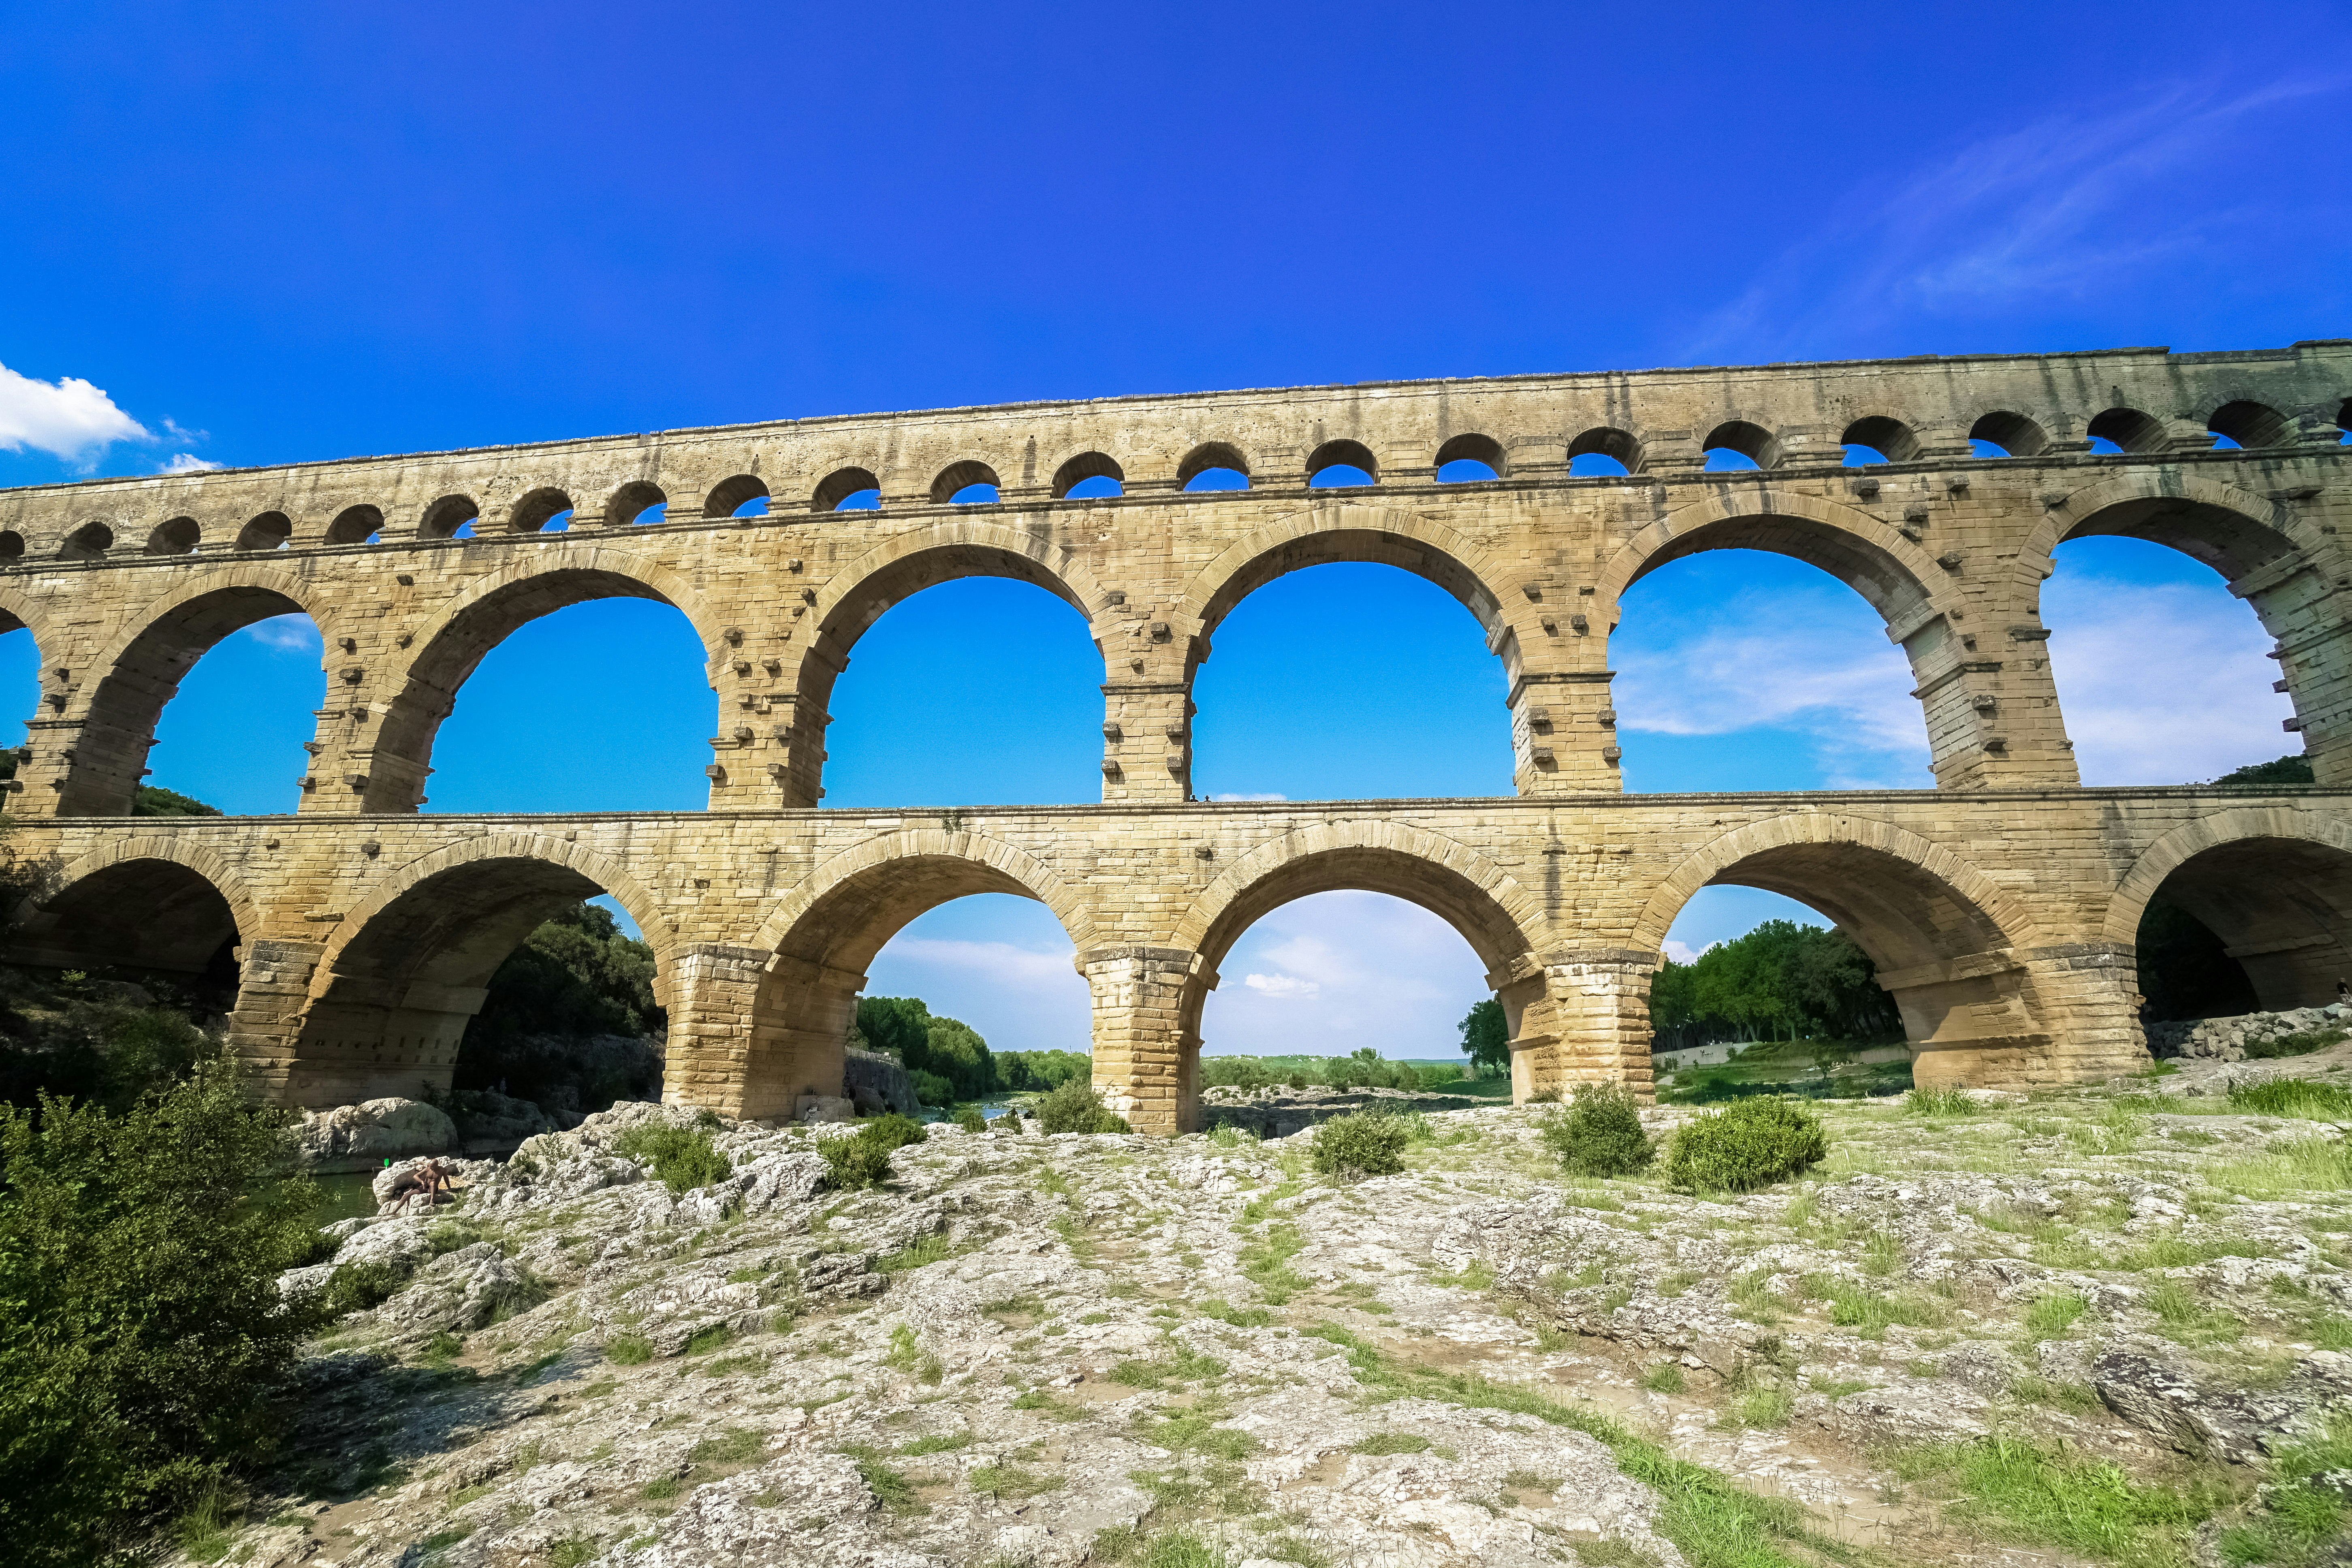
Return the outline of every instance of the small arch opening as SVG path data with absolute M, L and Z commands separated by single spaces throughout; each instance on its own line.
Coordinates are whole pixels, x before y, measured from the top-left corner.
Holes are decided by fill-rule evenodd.
M 1053 479 L 1051 492 L 1056 499 L 1107 499 L 1123 495 L 1124 472 L 1118 461 L 1100 452 L 1090 451 L 1077 455 L 1060 466 Z
M 977 505 L 995 503 L 1000 500 L 999 480 L 995 469 L 974 458 L 953 463 L 935 479 L 929 491 L 932 501 L 937 504 Z
M 2341 432 L 2338 445 L 2352 445 L 2352 399 L 2347 399 L 2340 405 L 2334 416 L 2335 425 Z
M 234 547 L 240 552 L 265 552 L 286 547 L 290 542 L 292 524 L 290 519 L 282 511 L 269 510 L 253 517 L 241 531 Z
M 608 522 L 623 526 L 655 525 L 667 521 L 667 496 L 660 487 L 648 481 L 638 480 L 625 484 L 616 490 L 607 503 L 605 514 Z
M 426 509 L 420 522 L 419 535 L 426 539 L 469 539 L 474 537 L 474 524 L 478 516 L 478 506 L 469 496 L 451 495 L 437 500 Z
M 2188 858 L 2162 880 L 2146 907 L 2135 936 L 2140 986 L 2150 1021 L 2173 1021 L 2326 1005 L 2338 1000 L 2338 986 L 2352 978 L 2352 857 L 2328 844 L 2285 837 L 2248 837 L 2220 843 Z
M 2091 421 L 2086 431 L 2093 453 L 2116 454 L 2143 454 L 2158 451 L 2164 446 L 2164 431 L 2161 423 L 2137 409 L 2116 407 L 2104 411 Z
M 152 533 L 145 550 L 146 554 L 168 556 L 190 554 L 196 550 L 201 535 L 200 525 L 192 518 L 183 516 L 169 520 L 158 526 Z
M 1481 434 L 1457 435 L 1444 443 L 1435 456 L 1435 477 L 1440 483 L 1478 482 L 1497 479 L 1507 472 L 1507 454 L 1498 441 Z
M 61 552 L 64 559 L 95 559 L 102 556 L 114 543 L 113 531 L 102 522 L 92 521 L 82 525 L 68 536 Z
M 1969 436 L 1972 455 L 1979 458 L 2033 457 L 2045 450 L 2050 441 L 2043 428 L 2030 417 L 2006 410 L 1985 414 L 1970 427 Z
M 1860 419 L 1849 426 L 1840 438 L 1845 449 L 1845 466 L 1864 466 L 1880 463 L 1914 461 L 1919 456 L 1920 445 L 1911 427 L 1890 416 L 1877 416 Z
M 721 481 L 706 493 L 704 517 L 716 519 L 767 516 L 769 511 L 770 491 L 764 481 L 753 475 L 737 475 Z
M 1325 442 L 1313 450 L 1307 462 L 1307 484 L 1314 488 L 1345 488 L 1371 486 L 1377 482 L 1377 463 L 1367 446 L 1349 438 Z
M 848 467 L 833 471 L 819 482 L 812 494 L 811 510 L 816 514 L 845 510 L 878 510 L 880 502 L 878 479 L 869 470 L 857 467 Z
M 1780 458 L 1780 447 L 1776 437 L 1757 425 L 1743 421 L 1730 421 L 1718 426 L 1703 441 L 1706 471 L 1741 471 L 1776 467 Z
M 550 487 L 536 489 L 527 493 L 515 503 L 510 512 L 509 528 L 510 532 L 567 531 L 574 513 L 574 505 L 571 498 L 561 489 Z
M 344 545 L 379 542 L 383 521 L 382 510 L 372 505 L 361 504 L 345 509 L 331 521 L 326 533 L 326 542 L 331 545 Z
M 0 531 L 0 561 L 17 561 L 24 556 L 26 549 L 25 542 L 20 532 L 11 530 Z
M 1250 488 L 1249 465 L 1238 448 L 1226 443 L 1210 442 L 1195 447 L 1178 467 L 1179 486 L 1187 492 L 1244 490 Z
M 1580 434 L 1568 447 L 1570 475 L 1581 477 L 1624 477 L 1641 471 L 1643 465 L 1642 445 L 1628 432 L 1615 427 L 1597 427 Z
M 2215 445 L 2247 448 L 2290 445 L 2294 437 L 2294 427 L 2284 416 L 2267 405 L 2257 402 L 2242 400 L 2226 404 L 2213 412 L 2207 424 L 2217 438 Z

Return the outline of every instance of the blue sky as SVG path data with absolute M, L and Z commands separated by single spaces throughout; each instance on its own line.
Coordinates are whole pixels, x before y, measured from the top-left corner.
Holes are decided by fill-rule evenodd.
M 2352 333 L 2352 173 L 2336 152 L 2352 112 L 2352 13 L 2287 4 L 2236 36 L 2204 7 L 1907 7 L 1870 16 L 1805 8 L 985 7 L 407 8 L 16 5 L 0 33 L 0 166 L 9 170 L 0 293 L 0 484 L 474 445 L 824 413 L 1364 379 L 2149 343 L 2232 349 Z M 1632 789 L 1926 785 L 1926 742 L 1902 658 L 1860 599 L 1810 567 L 1740 552 L 1678 563 L 1635 587 L 1612 649 Z M 1241 797 L 1499 794 L 1510 788 L 1501 679 L 1465 611 L 1430 585 L 1381 567 L 1324 567 L 1284 579 L 1243 603 L 1200 676 L 1197 788 Z M 879 622 L 835 692 L 828 805 L 1092 799 L 1100 664 L 1069 607 L 1022 584 L 971 582 L 929 589 Z M 681 616 L 630 600 L 573 608 L 530 626 L 485 661 L 442 733 L 428 810 L 698 807 L 714 707 Z M 2182 782 L 2285 750 L 2259 626 L 2207 571 L 2154 547 L 2090 540 L 2064 547 L 2043 601 L 2062 698 L 2090 783 Z M 1441 921 L 1374 895 L 1330 894 L 1276 910 L 1230 954 L 1206 1023 L 1211 1049 L 1444 1051 L 1479 967 Z M 204 659 L 162 720 L 154 779 L 236 810 L 289 809 L 321 678 L 315 634 L 300 621 L 252 628 Z M 951 904 L 909 927 L 876 963 L 871 989 L 920 994 L 1005 1046 L 1083 1045 L 1086 994 L 1044 909 L 993 897 Z M 1714 889 L 1687 910 L 1673 941 L 1693 951 L 1789 907 L 1767 895 Z M 992 746 L 950 755 L 915 743 L 923 703 L 992 712 Z M 0 638 L 0 716 L 29 713 L 35 655 L 24 633 Z M 559 659 L 598 676 L 551 696 L 529 673 Z

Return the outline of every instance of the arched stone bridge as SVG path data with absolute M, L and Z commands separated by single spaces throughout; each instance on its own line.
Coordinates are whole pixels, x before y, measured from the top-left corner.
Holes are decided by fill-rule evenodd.
M 892 931 L 945 899 L 991 889 L 1039 897 L 1064 921 L 1095 994 L 1097 1078 L 1148 1127 L 1188 1121 L 1202 1005 L 1225 950 L 1258 914 L 1301 894 L 1345 886 L 1398 893 L 1445 916 L 1482 955 L 1512 1018 L 1521 1092 L 1592 1075 L 1647 1081 L 1645 987 L 1668 921 L 1698 885 L 1731 880 L 1791 893 L 1842 921 L 1901 1001 L 1927 1080 L 2051 1081 L 2113 1071 L 2141 1058 L 2131 952 L 2139 910 L 2159 887 L 2223 936 L 2270 1005 L 2331 998 L 2352 965 L 2343 942 L 2352 730 L 2340 526 L 2352 518 L 2352 342 L 2225 355 L 2135 351 L 1313 388 L 835 419 L 0 491 L 0 629 L 30 627 L 42 651 L 41 707 L 13 784 L 14 853 L 38 875 L 7 943 L 19 961 L 197 968 L 234 942 L 243 979 L 235 1037 L 286 1099 L 317 1104 L 441 1080 L 491 971 L 551 906 L 602 889 L 629 908 L 657 951 L 676 1099 L 769 1115 L 832 1073 L 866 965 Z M 1618 791 L 1606 649 L 1623 589 L 1665 562 L 1717 547 L 1769 549 L 1831 571 L 1877 607 L 1915 668 L 1939 790 L 1887 794 L 1624 797 Z M 1190 802 L 1190 683 L 1224 614 L 1274 576 L 1326 561 L 1384 561 L 1437 581 L 1477 616 L 1507 674 L 1517 799 L 1266 806 Z M 1102 806 L 938 812 L 820 812 L 826 698 L 863 629 L 927 584 L 976 574 L 1041 584 L 1087 616 L 1106 665 Z M 2268 795 L 2080 789 L 2044 654 L 2037 592 L 2060 542 L 2092 532 L 2151 538 L 2206 561 L 2265 622 L 2322 787 Z M 419 816 L 436 728 L 486 651 L 539 614 L 609 595 L 664 599 L 696 625 L 721 703 L 708 814 L 486 818 Z M 239 626 L 297 609 L 322 629 L 330 679 L 297 817 L 125 822 L 160 711 L 195 658 Z M 1246 475 L 1247 490 L 1184 489 L 1213 467 Z M 1481 460 L 1494 480 L 1439 484 L 1444 463 Z M 1370 486 L 1309 488 L 1335 464 L 1363 469 Z M 1726 447 L 1759 468 L 1706 472 L 1702 452 Z M 1872 446 L 1889 462 L 1844 467 L 1844 444 Z M 1070 489 L 1108 477 L 1123 495 L 1079 500 Z M 1572 472 L 1587 454 L 1613 458 L 1624 475 Z M 832 510 L 867 490 L 879 510 Z

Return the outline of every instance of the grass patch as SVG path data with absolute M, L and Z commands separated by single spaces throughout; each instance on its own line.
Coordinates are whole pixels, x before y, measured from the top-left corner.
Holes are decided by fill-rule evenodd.
M 2056 1337 L 2067 1334 L 2087 1310 L 2087 1301 L 2078 1294 L 2063 1293 L 2038 1297 L 2028 1309 L 2024 1321 L 2029 1331 L 2044 1337 Z
M 889 1349 L 883 1359 L 883 1364 L 927 1384 L 937 1384 L 943 1376 L 944 1367 L 938 1358 L 922 1352 L 915 1331 L 909 1324 L 900 1323 L 892 1330 Z
M 1240 1271 L 1256 1286 L 1270 1306 L 1285 1305 L 1292 1295 L 1313 1282 L 1288 1268 L 1288 1260 L 1305 1248 L 1305 1237 L 1296 1226 L 1287 1224 L 1270 1225 L 1263 1236 L 1241 1247 L 1237 1260 Z
M 2352 1167 L 2342 1142 L 2314 1138 L 2284 1142 L 2261 1152 L 2210 1168 L 2208 1179 L 2215 1185 L 2242 1196 L 2264 1200 L 2305 1193 L 2338 1193 L 2352 1189 Z
M 918 1498 L 913 1481 L 902 1471 L 889 1465 L 877 1449 L 862 1445 L 852 1445 L 838 1450 L 853 1460 L 866 1487 L 884 1510 L 899 1514 L 917 1514 L 929 1511 Z
M 935 1453 L 957 1451 L 969 1447 L 973 1440 L 970 1432 L 921 1437 L 901 1445 L 897 1452 L 899 1457 L 919 1457 Z
M 1896 1457 L 1895 1473 L 1943 1500 L 1949 1514 L 1999 1539 L 2024 1544 L 2050 1546 L 2103 1560 L 2166 1564 L 2186 1563 L 2189 1535 L 2225 1501 L 2225 1495 L 2210 1486 L 2180 1490 L 2137 1483 L 2115 1464 L 2067 1454 L 2018 1438 L 1993 1436 L 1968 1443 L 1937 1445 Z
M 1881 1335 L 1889 1326 L 1933 1327 L 1941 1318 L 1929 1304 L 1912 1299 L 1885 1294 L 1850 1281 L 1829 1278 L 1811 1281 L 1815 1294 L 1830 1302 L 1832 1325 L 1856 1329 L 1867 1337 Z
M 2276 1079 L 2254 1084 L 2232 1087 L 2228 1094 L 2231 1108 L 2247 1112 L 2288 1118 L 2324 1121 L 2352 1120 L 2352 1089 L 2295 1079 Z
M 944 1232 L 935 1232 L 919 1238 L 906 1249 L 878 1259 L 874 1266 L 877 1272 L 887 1274 L 910 1271 L 957 1256 L 957 1251 Z
M 731 1162 L 714 1146 L 708 1130 L 646 1124 L 629 1129 L 613 1145 L 614 1152 L 623 1157 L 644 1162 L 674 1194 L 714 1184 L 732 1174 Z
M 1002 1464 L 974 1468 L 966 1478 L 973 1492 L 1001 1500 L 1008 1497 L 1018 1500 L 1063 1487 L 1065 1480 L 1059 1477 L 1044 1477 L 1015 1465 Z
M 1955 1086 L 1926 1089 L 1914 1088 L 1906 1099 L 1905 1110 L 1913 1114 L 1938 1117 L 1951 1117 L 1975 1114 L 1982 1108 L 1965 1089 Z
M 1667 1394 L 1681 1394 L 1687 1388 L 1687 1379 L 1684 1368 L 1672 1362 L 1663 1362 L 1651 1366 L 1642 1374 L 1641 1386 L 1651 1392 Z
M 651 1361 L 654 1352 L 651 1342 L 644 1336 L 634 1334 L 614 1335 L 604 1346 L 604 1354 L 607 1361 L 619 1365 L 636 1365 Z

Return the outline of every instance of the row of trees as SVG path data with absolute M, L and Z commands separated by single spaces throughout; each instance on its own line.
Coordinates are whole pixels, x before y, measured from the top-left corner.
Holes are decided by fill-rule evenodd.
M 972 1101 L 998 1093 L 1047 1091 L 1073 1079 L 1091 1077 L 1089 1055 L 1059 1050 L 992 1052 L 979 1033 L 960 1020 L 932 1015 L 922 999 L 908 997 L 866 997 L 859 1002 L 852 1044 L 895 1057 L 908 1070 L 920 1100 L 935 1106 Z
M 1711 947 L 1688 964 L 1666 961 L 1652 979 L 1650 1007 L 1656 1048 L 1668 1049 L 1730 1041 L 1823 1037 L 1862 1042 L 1900 1039 L 1904 1026 L 1892 998 L 1875 983 L 1872 962 L 1843 932 L 1779 920 L 1766 921 L 1738 939 Z

